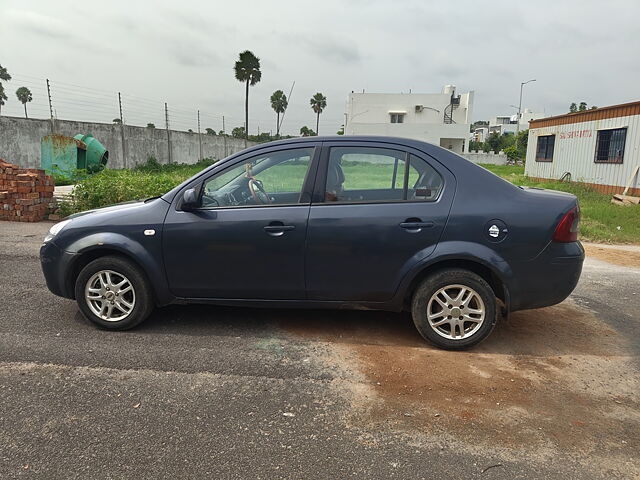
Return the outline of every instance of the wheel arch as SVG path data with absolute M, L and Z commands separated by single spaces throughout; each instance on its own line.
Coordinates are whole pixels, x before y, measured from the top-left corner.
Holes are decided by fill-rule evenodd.
M 499 273 L 484 263 L 475 259 L 461 258 L 446 258 L 428 264 L 419 269 L 409 283 L 403 294 L 403 309 L 407 309 L 410 306 L 413 295 L 415 291 L 423 280 L 436 272 L 447 269 L 462 269 L 470 271 L 476 274 L 482 278 L 490 285 L 498 299 L 502 302 L 504 311 L 509 312 L 510 300 L 509 291 L 505 282 Z

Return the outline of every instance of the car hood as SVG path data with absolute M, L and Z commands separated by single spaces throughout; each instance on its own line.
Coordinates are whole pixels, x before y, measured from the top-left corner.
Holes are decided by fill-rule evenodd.
M 151 197 L 153 198 L 129 201 L 116 204 L 111 206 L 88 210 L 76 213 L 68 216 L 67 219 L 72 219 L 80 217 L 91 214 L 102 213 L 107 213 L 115 211 L 119 211 L 129 209 L 140 205 L 140 204 L 159 199 L 160 197 Z

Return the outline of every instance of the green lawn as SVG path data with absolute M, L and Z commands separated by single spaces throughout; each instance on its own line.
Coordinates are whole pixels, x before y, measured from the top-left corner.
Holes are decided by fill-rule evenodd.
M 582 211 L 581 239 L 590 241 L 613 243 L 640 243 L 640 206 L 619 206 L 610 203 L 611 195 L 604 195 L 578 183 L 546 182 L 536 182 L 525 177 L 523 166 L 507 166 L 481 165 L 497 175 L 517 185 L 559 190 L 575 194 L 579 199 Z M 157 167 L 153 169 L 119 170 L 105 170 L 82 181 L 77 185 L 74 202 L 66 205 L 61 213 L 66 214 L 131 200 L 163 194 L 202 169 L 206 164 L 194 165 L 173 165 Z M 345 189 L 369 188 L 390 188 L 393 165 L 350 162 L 344 162 L 343 168 L 346 178 Z M 256 176 L 262 180 L 267 191 L 276 192 L 298 191 L 301 187 L 307 166 L 301 163 L 281 166 L 267 170 Z M 412 171 L 409 183 L 414 183 L 418 175 Z M 401 187 L 402 172 L 398 173 L 397 187 Z
M 562 191 L 574 194 L 579 198 L 582 216 L 581 227 L 581 239 L 594 242 L 615 243 L 640 243 L 640 206 L 619 206 L 611 203 L 611 195 L 602 194 L 579 183 L 569 183 L 556 181 L 546 182 L 534 182 L 524 175 L 524 166 L 507 166 L 481 165 L 503 178 L 517 185 L 524 186 L 529 186 Z

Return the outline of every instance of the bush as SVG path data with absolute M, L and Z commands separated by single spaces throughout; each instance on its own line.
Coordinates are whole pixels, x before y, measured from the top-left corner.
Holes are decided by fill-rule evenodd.
M 99 173 L 83 179 L 77 183 L 71 196 L 71 200 L 61 206 L 61 212 L 64 216 L 74 213 L 107 206 L 119 203 L 162 195 L 192 176 L 214 163 L 214 159 L 205 159 L 195 164 L 176 164 L 160 165 L 155 158 L 151 157 L 147 162 L 131 170 L 123 169 L 106 169 Z

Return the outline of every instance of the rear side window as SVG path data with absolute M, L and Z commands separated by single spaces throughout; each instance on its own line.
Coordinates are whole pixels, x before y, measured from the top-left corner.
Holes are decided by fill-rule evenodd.
M 354 203 L 368 203 L 414 201 L 435 201 L 439 195 L 443 185 L 442 176 L 424 160 L 409 153 L 391 149 L 360 147 L 333 147 L 330 151 L 325 190 L 325 202 Z

